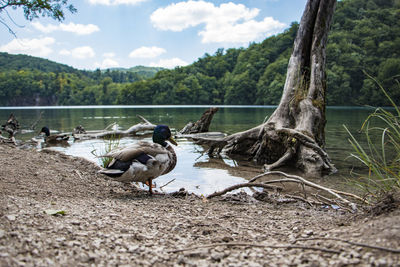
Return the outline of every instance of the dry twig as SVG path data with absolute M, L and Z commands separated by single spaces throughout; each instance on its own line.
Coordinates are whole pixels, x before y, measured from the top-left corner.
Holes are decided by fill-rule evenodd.
M 396 253 L 400 253 L 400 249 L 395 249 L 378 246 L 361 243 L 343 239 L 331 237 L 315 237 L 311 238 L 305 238 L 297 239 L 293 242 L 301 241 L 318 240 L 330 240 L 344 242 L 353 245 L 363 247 L 380 250 L 388 252 Z
M 264 244 L 246 243 L 232 242 L 228 242 L 226 243 L 217 243 L 211 244 L 192 247 L 188 248 L 172 250 L 168 251 L 168 253 L 175 253 L 192 250 L 203 248 L 210 248 L 220 246 L 245 246 L 250 247 L 269 248 L 273 248 L 278 249 L 282 248 L 287 249 L 295 249 L 312 250 L 325 252 L 327 253 L 340 254 L 340 251 L 318 247 L 305 246 L 297 245 L 268 245 Z
M 177 179 L 175 179 L 175 178 L 171 180 L 165 184 L 159 187 L 159 188 L 162 192 L 162 188 L 168 185 Z

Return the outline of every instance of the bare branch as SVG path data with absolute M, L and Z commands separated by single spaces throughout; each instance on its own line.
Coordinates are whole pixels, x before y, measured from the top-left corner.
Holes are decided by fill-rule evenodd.
M 356 204 L 353 203 L 342 197 L 334 190 L 322 186 L 309 181 L 304 178 L 299 176 L 293 175 L 288 174 L 281 171 L 269 171 L 271 172 L 266 172 L 265 175 L 271 174 L 269 175 L 277 174 L 282 175 L 286 177 L 296 179 L 309 186 L 314 188 L 322 190 L 334 196 L 343 202 L 351 207 L 353 211 L 356 211 L 357 209 Z
M 336 254 L 340 254 L 340 251 L 325 248 L 317 247 L 306 246 L 294 245 L 268 245 L 264 244 L 248 243 L 230 242 L 226 242 L 228 243 L 217 243 L 192 247 L 188 248 L 172 250 L 168 251 L 168 253 L 175 253 L 203 248 L 210 248 L 220 246 L 225 246 L 232 247 L 236 246 L 255 247 L 263 248 L 286 249 L 296 249 L 309 250 L 320 251 L 328 253 Z
M 400 253 L 400 249 L 395 249 L 378 246 L 361 243 L 343 239 L 331 237 L 314 237 L 312 238 L 303 238 L 297 239 L 293 242 L 301 241 L 320 240 L 330 240 L 344 242 L 353 245 L 363 247 L 380 250 L 393 253 Z
M 212 197 L 220 196 L 234 190 L 245 187 L 261 187 L 267 189 L 280 190 L 278 191 L 282 190 L 282 188 L 274 186 L 270 186 L 262 183 L 241 183 L 243 184 L 239 184 L 231 186 L 221 191 L 217 192 L 214 193 L 208 196 L 207 195 L 207 199 L 214 198 Z

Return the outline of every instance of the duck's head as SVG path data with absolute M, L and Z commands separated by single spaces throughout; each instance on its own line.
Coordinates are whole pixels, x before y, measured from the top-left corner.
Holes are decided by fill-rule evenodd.
M 50 131 L 48 127 L 46 126 L 44 126 L 41 130 L 39 134 L 45 133 L 46 136 L 50 136 Z
M 157 125 L 154 130 L 153 135 L 153 142 L 157 143 L 165 147 L 166 146 L 167 146 L 166 140 L 167 140 L 172 143 L 172 144 L 177 145 L 176 141 L 172 138 L 172 135 L 170 130 L 168 126 L 164 125 Z

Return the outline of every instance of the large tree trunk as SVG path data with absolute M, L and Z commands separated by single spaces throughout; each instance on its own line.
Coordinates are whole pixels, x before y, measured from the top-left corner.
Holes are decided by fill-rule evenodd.
M 249 130 L 228 136 L 216 142 L 211 142 L 210 153 L 216 148 L 223 149 L 228 154 L 245 156 L 264 165 L 267 171 L 284 165 L 294 167 L 301 170 L 305 175 L 319 177 L 324 174 L 336 171 L 324 149 L 325 142 L 324 129 L 326 121 L 325 116 L 326 99 L 325 52 L 328 33 L 331 23 L 336 0 L 308 0 L 300 24 L 294 44 L 293 51 L 289 61 L 285 85 L 280 103 L 275 111 L 265 123 Z

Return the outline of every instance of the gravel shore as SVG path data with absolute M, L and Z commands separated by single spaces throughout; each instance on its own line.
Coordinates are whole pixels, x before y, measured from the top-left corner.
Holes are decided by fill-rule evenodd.
M 0 266 L 7 266 L 303 266 L 400 266 L 400 254 L 376 248 L 369 248 L 364 245 L 378 246 L 400 250 L 400 209 L 374 216 L 364 213 L 352 214 L 344 211 L 308 206 L 302 202 L 282 204 L 259 201 L 249 196 L 226 196 L 205 201 L 199 197 L 182 193 L 149 196 L 147 192 L 112 181 L 97 173 L 98 167 L 83 159 L 50 152 L 40 152 L 29 149 L 24 150 L 0 143 Z M 343 241 L 357 242 L 361 244 L 351 244 Z

